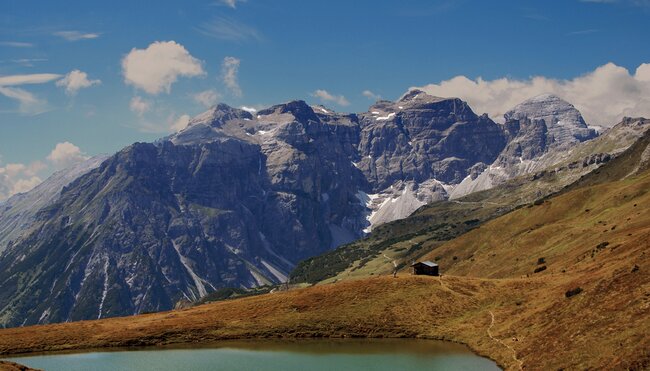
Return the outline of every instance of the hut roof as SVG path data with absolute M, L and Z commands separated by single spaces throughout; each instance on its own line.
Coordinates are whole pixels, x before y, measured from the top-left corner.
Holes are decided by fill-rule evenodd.
M 417 262 L 411 265 L 412 266 L 418 265 L 421 264 L 431 267 L 435 267 L 439 265 L 430 261 L 424 261 L 422 262 Z

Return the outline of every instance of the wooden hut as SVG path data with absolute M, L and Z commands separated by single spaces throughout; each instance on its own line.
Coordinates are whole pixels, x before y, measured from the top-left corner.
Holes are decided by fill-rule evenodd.
M 426 261 L 422 262 L 416 262 L 411 265 L 414 275 L 420 275 L 439 276 L 439 269 L 438 264 L 434 263 L 430 261 Z

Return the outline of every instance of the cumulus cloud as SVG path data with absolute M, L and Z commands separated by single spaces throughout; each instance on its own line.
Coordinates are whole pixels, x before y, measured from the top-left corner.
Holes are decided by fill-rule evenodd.
M 188 124 L 190 120 L 190 116 L 186 114 L 184 114 L 176 118 L 170 118 L 169 122 L 171 126 L 169 126 L 171 130 L 176 132 L 181 130 L 185 128 Z
M 10 163 L 0 167 L 0 200 L 3 200 L 15 194 L 28 191 L 38 184 L 42 181 L 37 173 L 44 168 L 43 162 L 37 161 L 28 165 L 17 163 Z
M 66 168 L 72 165 L 90 158 L 82 152 L 79 147 L 67 141 L 66 142 L 58 143 L 55 147 L 47 157 L 47 160 L 57 169 L 61 169 Z
M 373 91 L 368 90 L 364 90 L 362 93 L 362 95 L 369 99 L 373 100 L 377 100 L 381 99 L 381 96 L 372 92 Z
M 319 89 L 310 94 L 315 97 L 316 97 L 325 102 L 332 102 L 341 106 L 347 106 L 351 103 L 342 95 L 334 95 L 325 90 Z
M 78 147 L 68 141 L 57 144 L 44 161 L 34 161 L 28 164 L 18 163 L 9 163 L 5 165 L 0 164 L 0 200 L 3 200 L 16 194 L 26 192 L 30 190 L 42 182 L 42 175 L 46 174 L 54 170 L 59 170 L 73 165 L 89 158 Z
M 242 97 L 242 91 L 239 85 L 238 80 L 238 73 L 240 64 L 240 60 L 234 57 L 225 57 L 222 64 L 222 76 L 224 83 L 232 95 L 238 97 Z
M 130 110 L 134 112 L 139 116 L 142 117 L 146 112 L 150 111 L 152 105 L 151 101 L 146 100 L 139 96 L 136 96 L 131 99 L 130 104 Z
M 101 80 L 89 80 L 87 73 L 83 72 L 79 70 L 74 70 L 67 74 L 61 79 L 56 82 L 56 86 L 65 88 L 66 94 L 71 95 L 76 95 L 79 90 L 85 88 L 92 87 L 90 86 L 101 84 Z
M 444 97 L 458 97 L 467 101 L 477 113 L 487 112 L 494 120 L 501 120 L 504 113 L 526 99 L 545 93 L 552 93 L 570 102 L 580 110 L 588 124 L 608 127 L 618 123 L 623 116 L 641 116 L 650 117 L 650 64 L 641 64 L 633 74 L 625 68 L 609 63 L 586 74 L 567 80 L 554 79 L 541 76 L 520 80 L 504 78 L 493 80 L 485 80 L 479 77 L 475 81 L 461 75 L 451 79 L 417 88 L 433 95 Z
M 201 24 L 196 30 L 207 36 L 221 40 L 241 43 L 250 40 L 262 41 L 262 37 L 256 29 L 233 19 L 225 17 L 215 17 L 212 21 Z
M 98 38 L 101 35 L 97 33 L 89 33 L 73 30 L 68 30 L 66 31 L 58 31 L 53 33 L 54 35 L 62 38 L 68 41 L 76 41 L 92 39 Z
M 198 103 L 206 107 L 211 107 L 217 104 L 220 98 L 219 93 L 212 89 L 206 90 L 192 95 L 192 98 Z
M 172 84 L 180 77 L 192 77 L 205 75 L 201 61 L 193 57 L 182 45 L 173 41 L 159 42 L 151 43 L 146 49 L 138 49 L 134 48 L 122 59 L 122 71 L 126 83 L 135 87 L 141 89 L 150 94 L 158 94 L 164 91 L 170 93 Z

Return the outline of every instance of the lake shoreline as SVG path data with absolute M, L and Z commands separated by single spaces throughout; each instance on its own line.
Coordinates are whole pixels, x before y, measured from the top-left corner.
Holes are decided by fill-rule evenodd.
M 568 368 L 594 368 L 606 364 L 623 368 L 643 363 L 646 357 L 635 347 L 615 348 L 619 354 L 611 355 L 601 351 L 613 340 L 609 337 L 590 337 L 588 342 L 575 343 L 568 348 L 566 341 L 572 333 L 592 331 L 587 322 L 574 320 L 575 305 L 582 305 L 580 300 L 567 300 L 564 294 L 571 275 L 556 275 L 554 280 L 539 278 L 505 279 L 488 279 L 446 275 L 444 285 L 435 277 L 403 276 L 396 278 L 383 276 L 355 281 L 349 281 L 202 305 L 186 309 L 127 317 L 5 329 L 0 330 L 0 357 L 64 351 L 101 350 L 147 346 L 189 346 L 232 340 L 292 339 L 298 341 L 308 339 L 369 338 L 441 340 L 466 345 L 475 355 L 490 359 L 504 369 L 518 369 L 522 366 L 547 369 Z M 625 331 L 643 331 L 643 324 Z M 544 322 L 544 318 L 553 318 L 552 322 Z M 606 323 L 610 327 L 624 324 Z M 603 345 L 594 347 L 593 340 Z
M 421 339 L 356 338 L 352 339 L 330 338 L 310 338 L 286 339 L 257 339 L 221 341 L 210 344 L 176 344 L 148 347 L 85 349 L 15 355 L 7 360 L 14 362 L 22 362 L 34 367 L 48 369 L 61 369 L 61 363 L 68 362 L 69 366 L 79 366 L 76 362 L 89 367 L 89 359 L 95 360 L 105 367 L 101 362 L 109 362 L 129 358 L 133 359 L 166 357 L 172 361 L 188 358 L 188 353 L 200 358 L 208 356 L 215 359 L 238 357 L 243 353 L 257 357 L 297 359 L 319 359 L 324 356 L 336 359 L 366 359 L 370 362 L 378 362 L 388 356 L 408 360 L 433 363 L 455 362 L 459 364 L 470 363 L 481 369 L 504 369 L 493 360 L 478 355 L 465 345 L 452 342 Z

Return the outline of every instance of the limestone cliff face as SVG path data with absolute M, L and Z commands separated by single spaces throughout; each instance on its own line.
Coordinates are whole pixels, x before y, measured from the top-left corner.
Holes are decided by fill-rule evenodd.
M 452 198 L 457 198 L 472 192 L 483 190 L 501 184 L 514 177 L 544 169 L 548 166 L 553 165 L 558 156 L 565 153 L 574 146 L 597 137 L 597 133 L 588 127 L 578 110 L 571 104 L 554 95 L 544 94 L 525 101 L 515 107 L 504 115 L 505 121 L 503 128 L 507 143 L 494 162 L 479 173 L 474 173 L 469 177 L 465 178 L 461 183 L 452 193 Z
M 435 179 L 446 184 L 458 184 L 467 174 L 470 167 L 479 162 L 491 164 L 506 144 L 505 136 L 500 127 L 485 115 L 477 116 L 466 103 L 458 99 L 445 99 L 430 96 L 418 90 L 412 90 L 396 102 L 381 101 L 370 107 L 369 112 L 360 115 L 361 139 L 359 146 L 360 161 L 358 165 L 365 175 L 372 183 L 376 191 L 382 190 L 399 180 L 412 180 L 418 183 L 431 179 Z

